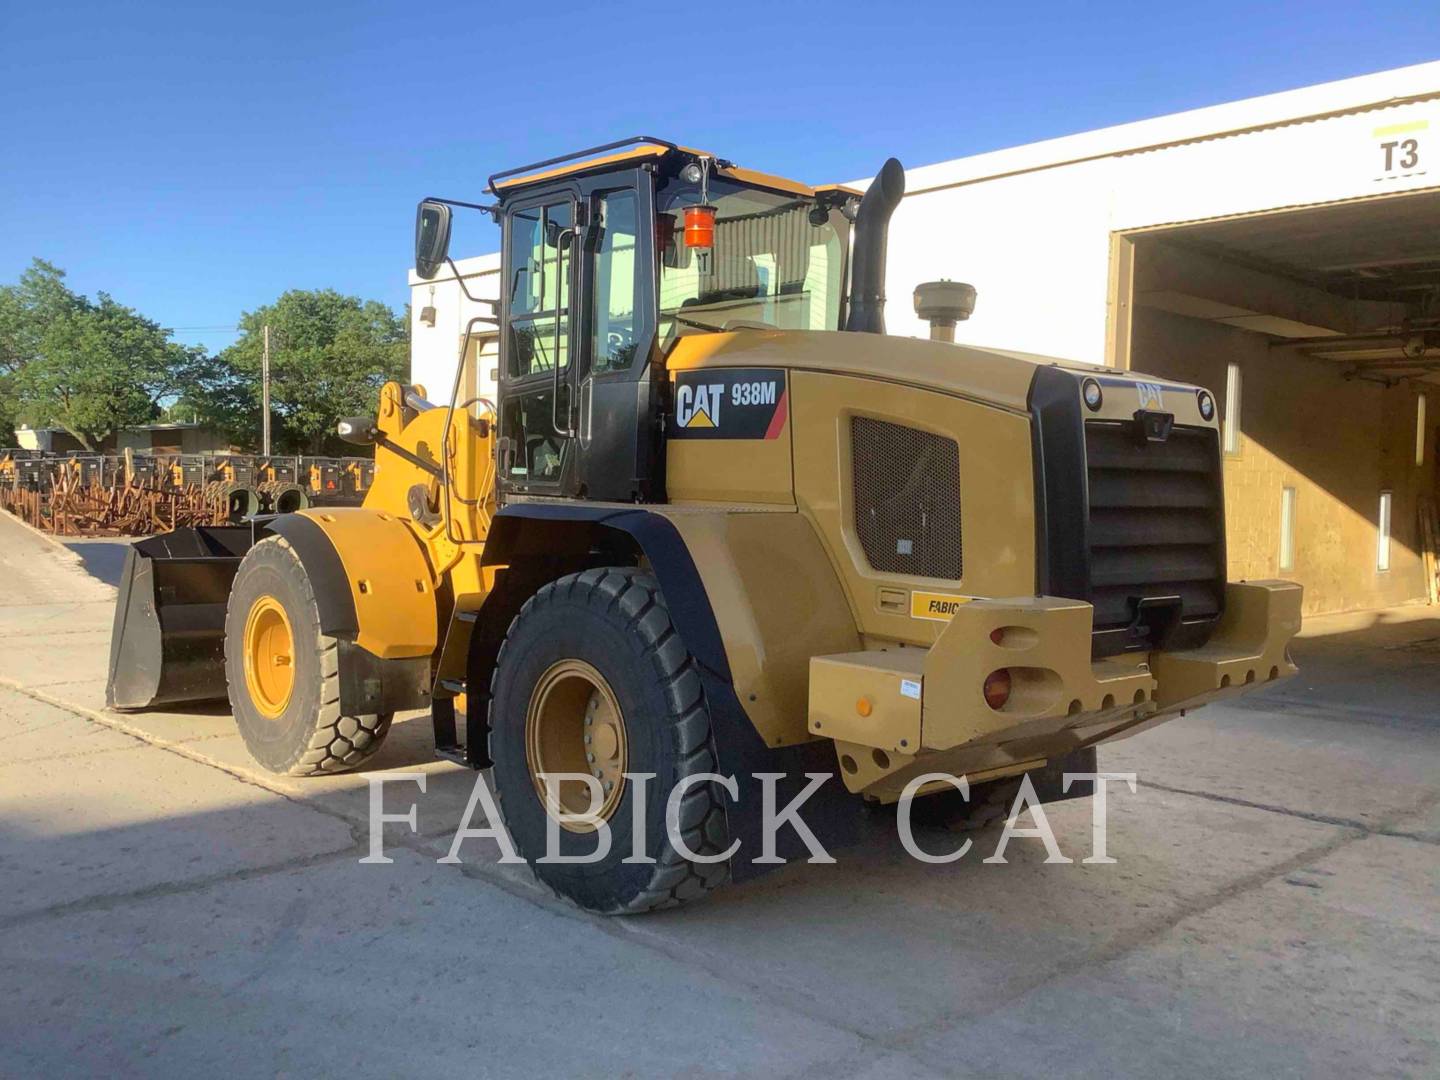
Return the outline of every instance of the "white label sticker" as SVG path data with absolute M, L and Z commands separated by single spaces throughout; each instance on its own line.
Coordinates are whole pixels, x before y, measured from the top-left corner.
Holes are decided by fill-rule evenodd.
M 903 679 L 900 685 L 900 691 L 903 696 L 917 700 L 921 699 L 922 683 L 916 680 Z
M 896 546 L 896 553 L 899 555 L 913 555 L 913 541 L 909 539 L 897 539 Z

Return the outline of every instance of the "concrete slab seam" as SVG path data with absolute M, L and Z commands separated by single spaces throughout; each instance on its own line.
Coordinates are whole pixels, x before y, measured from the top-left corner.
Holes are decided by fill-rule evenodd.
M 1165 792 L 1292 817 L 1316 823 L 1357 830 L 1368 834 L 1409 840 L 1419 843 L 1440 846 L 1440 841 L 1413 833 L 1400 831 L 1383 825 L 1373 825 L 1357 820 L 1292 809 L 1275 804 L 1263 803 L 1238 797 L 1183 788 L 1150 781 L 1140 781 L 1141 785 Z M 1393 820 L 1424 812 L 1440 803 L 1440 791 L 1421 799 L 1410 807 L 1393 814 L 1383 820 Z

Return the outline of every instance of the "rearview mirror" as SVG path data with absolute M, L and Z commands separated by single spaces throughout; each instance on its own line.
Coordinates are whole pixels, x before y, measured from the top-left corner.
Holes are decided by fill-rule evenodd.
M 451 211 L 448 205 L 431 201 L 422 201 L 417 208 L 415 243 L 415 269 L 418 276 L 426 280 L 433 278 L 447 258 L 451 226 Z

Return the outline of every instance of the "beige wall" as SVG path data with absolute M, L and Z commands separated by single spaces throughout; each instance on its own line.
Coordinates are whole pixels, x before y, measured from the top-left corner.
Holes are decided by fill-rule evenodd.
M 1228 560 L 1231 578 L 1284 577 L 1304 584 L 1306 614 L 1369 609 L 1426 598 L 1426 590 L 1419 553 L 1417 495 L 1436 492 L 1436 416 L 1440 411 L 1440 386 L 1429 391 L 1425 466 L 1414 465 L 1416 388 L 1405 385 L 1390 387 L 1340 377 L 1338 365 L 1272 353 L 1263 334 L 1142 308 L 1134 313 L 1133 369 L 1211 387 L 1225 410 L 1226 363 L 1235 360 L 1242 367 L 1241 450 L 1225 464 Z M 1296 488 L 1294 571 L 1279 571 L 1281 488 Z M 1376 571 L 1377 514 L 1381 489 L 1393 491 L 1391 569 Z
M 232 450 L 231 444 L 219 433 L 202 427 L 176 425 L 127 429 L 118 432 L 118 440 L 107 440 L 107 451 L 130 449 L 140 454 L 163 453 L 195 453 Z M 113 447 L 108 444 L 118 441 L 118 445 Z
M 181 449 L 185 453 L 222 452 L 236 449 L 234 445 L 218 432 L 202 428 L 183 429 Z

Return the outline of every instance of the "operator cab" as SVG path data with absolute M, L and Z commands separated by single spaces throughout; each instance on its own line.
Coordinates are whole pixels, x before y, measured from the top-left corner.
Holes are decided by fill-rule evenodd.
M 817 188 L 737 167 L 722 159 L 645 136 L 492 175 L 488 188 L 499 200 L 493 207 L 426 199 L 417 215 L 416 272 L 431 278 L 447 260 L 451 205 L 488 210 L 502 226 L 502 293 L 492 321 L 498 326 L 499 446 L 499 496 L 587 498 L 600 501 L 649 502 L 665 500 L 662 418 L 669 388 L 663 360 L 678 337 L 748 329 L 835 330 L 843 327 L 850 225 L 859 193 L 840 187 Z

